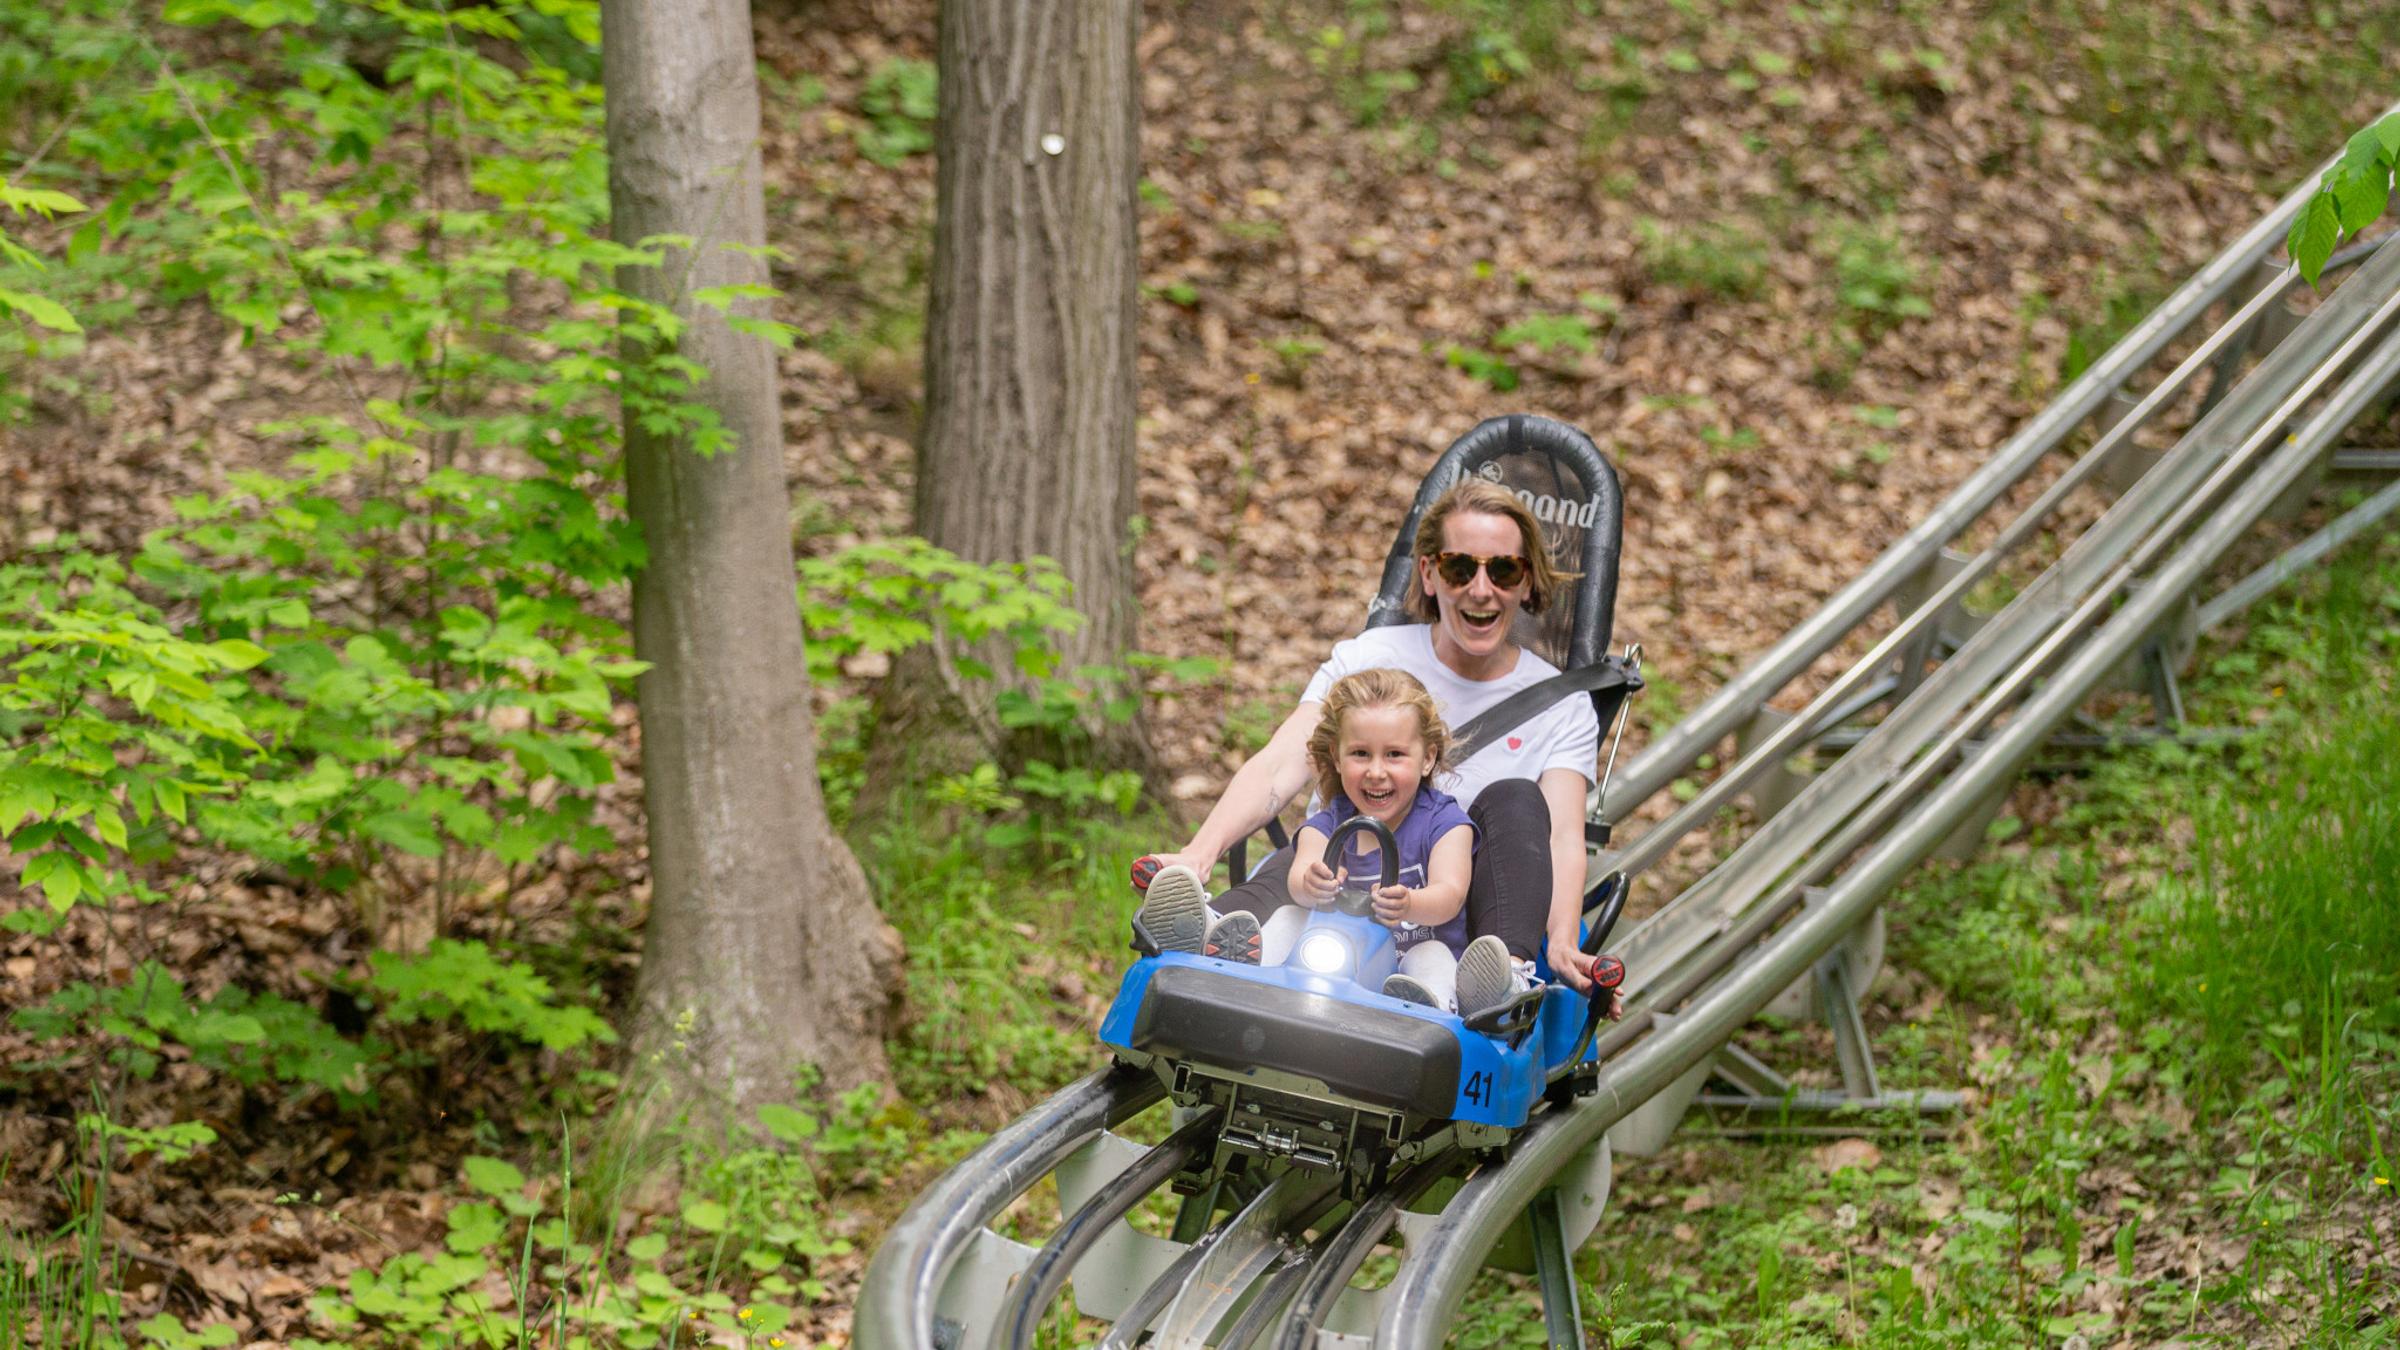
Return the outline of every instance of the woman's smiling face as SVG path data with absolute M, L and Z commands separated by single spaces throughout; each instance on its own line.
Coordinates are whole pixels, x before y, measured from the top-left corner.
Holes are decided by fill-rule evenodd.
M 1492 668 L 1511 652 L 1509 634 L 1515 618 L 1531 591 L 1530 577 L 1520 577 L 1512 587 L 1494 585 L 1486 568 L 1478 568 L 1464 585 L 1453 585 L 1438 575 L 1433 557 L 1418 557 L 1418 581 L 1438 611 L 1434 632 L 1436 654 L 1452 669 L 1470 678 L 1489 678 L 1513 666 L 1513 657 L 1497 669 Z M 1484 557 L 1525 556 L 1529 550 L 1517 523 L 1505 516 L 1462 511 L 1443 521 L 1443 551 Z
M 1427 750 L 1416 712 L 1408 708 L 1386 705 L 1353 708 L 1344 716 L 1335 751 L 1343 793 L 1358 811 L 1396 829 L 1408 812 L 1427 768 Z

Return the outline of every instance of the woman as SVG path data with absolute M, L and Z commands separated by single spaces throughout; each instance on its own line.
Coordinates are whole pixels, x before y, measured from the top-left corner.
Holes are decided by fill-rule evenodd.
M 1420 623 L 1376 628 L 1338 644 L 1269 743 L 1242 765 L 1188 843 L 1172 853 L 1154 855 L 1162 879 L 1170 868 L 1188 869 L 1144 900 L 1144 919 L 1156 931 L 1194 913 L 1204 899 L 1191 878 L 1205 878 L 1219 856 L 1310 788 L 1307 742 L 1319 721 L 1323 698 L 1336 680 L 1357 670 L 1395 666 L 1415 676 L 1433 694 L 1445 721 L 1455 728 L 1519 689 L 1552 677 L 1558 669 L 1509 638 L 1517 612 L 1539 613 L 1572 577 L 1553 565 L 1536 518 L 1517 496 L 1496 484 L 1469 477 L 1451 488 L 1425 512 L 1414 540 L 1416 575 L 1408 612 Z M 1575 989 L 1590 992 L 1589 961 L 1577 950 L 1585 873 L 1584 806 L 1598 761 L 1600 726 L 1590 700 L 1572 696 L 1554 703 L 1443 776 L 1440 787 L 1467 807 L 1478 838 L 1466 908 L 1470 933 L 1497 941 L 1474 943 L 1461 963 L 1459 1004 L 1496 1002 L 1531 979 L 1534 955 L 1546 947 L 1551 972 Z M 1289 902 L 1290 848 L 1272 855 L 1252 877 L 1209 902 L 1221 913 L 1263 917 Z M 1505 951 L 1508 965 L 1497 986 L 1482 978 L 1489 961 L 1468 965 L 1479 947 L 1486 959 Z

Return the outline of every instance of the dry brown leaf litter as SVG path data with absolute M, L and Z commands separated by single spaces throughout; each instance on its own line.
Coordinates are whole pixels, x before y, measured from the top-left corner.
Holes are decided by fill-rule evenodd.
M 1690 46 L 1701 73 L 1645 68 L 1656 91 L 1605 146 L 1586 145 L 1583 101 L 1553 78 L 1504 90 L 1481 116 L 1441 117 L 1439 48 L 1456 23 L 1410 10 L 1370 55 L 1419 70 L 1428 88 L 1398 101 L 1413 126 L 1358 129 L 1306 53 L 1319 15 L 1306 6 L 1150 5 L 1143 38 L 1146 177 L 1166 202 L 1142 214 L 1144 274 L 1154 289 L 1190 286 L 1194 302 L 1144 301 L 1140 582 L 1151 651 L 1223 659 L 1224 679 L 1162 691 L 1153 724 L 1186 803 L 1204 801 L 1336 639 L 1355 629 L 1401 503 L 1448 439 L 1498 410 L 1538 410 L 1587 428 L 1621 463 L 1630 507 L 1618 631 L 1690 698 L 1708 690 L 1854 574 L 2042 404 L 2069 338 L 2124 277 L 2176 280 L 2257 215 L 2322 146 L 2240 144 L 2210 127 L 2144 134 L 2128 161 L 2067 115 L 2080 69 L 2073 55 L 1986 44 L 1969 7 L 1921 21 L 1862 15 L 1857 45 L 1943 52 L 1951 75 L 1870 80 L 1806 43 L 1773 6 L 1727 15 L 1696 41 L 1670 9 L 1630 7 L 1571 42 L 1591 70 L 1620 36 L 1647 53 Z M 759 14 L 760 60 L 780 76 L 823 81 L 821 104 L 771 106 L 765 138 L 790 316 L 821 341 L 784 357 L 787 454 L 802 545 L 813 550 L 907 528 L 920 375 L 905 314 L 921 300 L 931 214 L 931 161 L 873 166 L 853 142 L 858 89 L 889 57 L 931 58 L 928 5 L 835 2 Z M 46 392 L 0 462 L 0 545 L 10 552 L 68 529 L 121 547 L 169 515 L 168 501 L 275 455 L 250 427 L 339 397 L 311 375 L 273 365 L 210 317 L 181 308 L 94 337 L 73 390 Z M 381 1141 L 325 1130 L 307 1146 L 248 1150 L 253 1185 L 199 1197 L 169 1168 L 124 1178 L 124 1240 L 159 1276 L 154 1297 L 233 1312 L 248 1338 L 289 1334 L 303 1290 L 381 1252 L 438 1243 L 443 1168 L 470 1146 L 457 1129 L 412 1142 L 398 1166 L 373 1161 Z M 81 915 L 65 948 L 85 972 L 158 955 L 194 986 L 307 980 L 357 961 L 356 935 L 323 902 L 229 874 L 196 879 L 178 922 L 157 939 Z M 1840 218 L 1888 227 L 1922 261 L 1934 317 L 1856 335 L 1853 358 L 1819 234 Z M 1743 223 L 1769 246 L 1761 292 L 1736 300 L 1658 281 L 1640 232 L 1652 220 L 1672 235 L 1718 219 Z M 1534 313 L 1589 315 L 1594 353 L 1511 351 L 1525 386 L 1499 395 L 1441 360 Z M 601 895 L 611 915 L 638 921 L 641 859 L 632 851 L 604 867 L 503 899 L 520 923 L 563 937 L 576 896 Z M 155 1124 L 212 1099 L 220 1127 L 245 1142 L 282 1133 L 234 1094 L 173 1062 L 129 1115 Z M 3 1197 L 13 1221 L 54 1221 L 54 1204 L 26 1183 L 58 1174 L 67 1121 L 37 1113 L 0 1122 L 8 1156 L 36 1160 Z M 0 969 L 9 1004 L 29 1002 L 71 977 L 60 948 L 11 939 Z M 1779 108 L 1721 79 L 1760 49 L 1795 62 L 1795 104 Z M 638 783 L 629 777 L 607 814 L 638 838 Z M 346 1197 L 315 1207 L 271 1203 L 301 1185 Z M 1322 345 L 1296 362 L 1269 346 L 1293 338 Z M 1897 409 L 1896 428 L 1869 426 L 1860 408 Z M 1823 681 L 1860 649 L 1853 643 L 1811 672 Z M 2210 1255 L 2196 1236 L 2180 1257 L 2195 1275 Z

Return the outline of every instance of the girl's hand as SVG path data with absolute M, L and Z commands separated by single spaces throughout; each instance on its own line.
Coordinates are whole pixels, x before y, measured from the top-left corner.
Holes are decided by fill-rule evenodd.
M 1290 887 L 1295 900 L 1310 908 L 1323 908 L 1334 900 L 1347 876 L 1346 869 L 1337 873 L 1320 858 L 1292 875 Z
M 1405 920 L 1411 892 L 1406 886 L 1394 885 L 1378 889 L 1373 896 L 1373 914 L 1376 920 L 1390 927 L 1396 927 Z

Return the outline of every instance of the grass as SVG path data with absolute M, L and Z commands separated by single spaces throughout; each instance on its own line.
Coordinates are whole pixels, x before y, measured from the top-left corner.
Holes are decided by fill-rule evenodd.
M 2392 1345 L 2400 1293 L 2390 1241 L 2400 1147 L 2400 833 L 2400 724 L 2388 692 L 2400 665 L 2400 544 L 2344 561 L 2256 619 L 2241 645 L 2218 654 L 2189 690 L 2196 719 L 2260 729 L 2224 756 L 2169 748 L 2121 757 L 2060 790 L 2063 808 L 1972 867 L 1922 874 L 1896 895 L 1876 1042 L 1886 1085 L 1971 1087 L 1981 1100 L 1950 1138 L 1889 1131 L 1847 1151 L 1738 1144 L 1691 1126 L 1660 1161 L 1624 1166 L 1606 1234 L 1581 1253 L 1593 1326 L 1619 1346 L 2155 1344 L 2178 1337 L 2245 1343 Z M 1831 1060 L 1818 1029 L 1764 1031 L 1796 1065 Z

